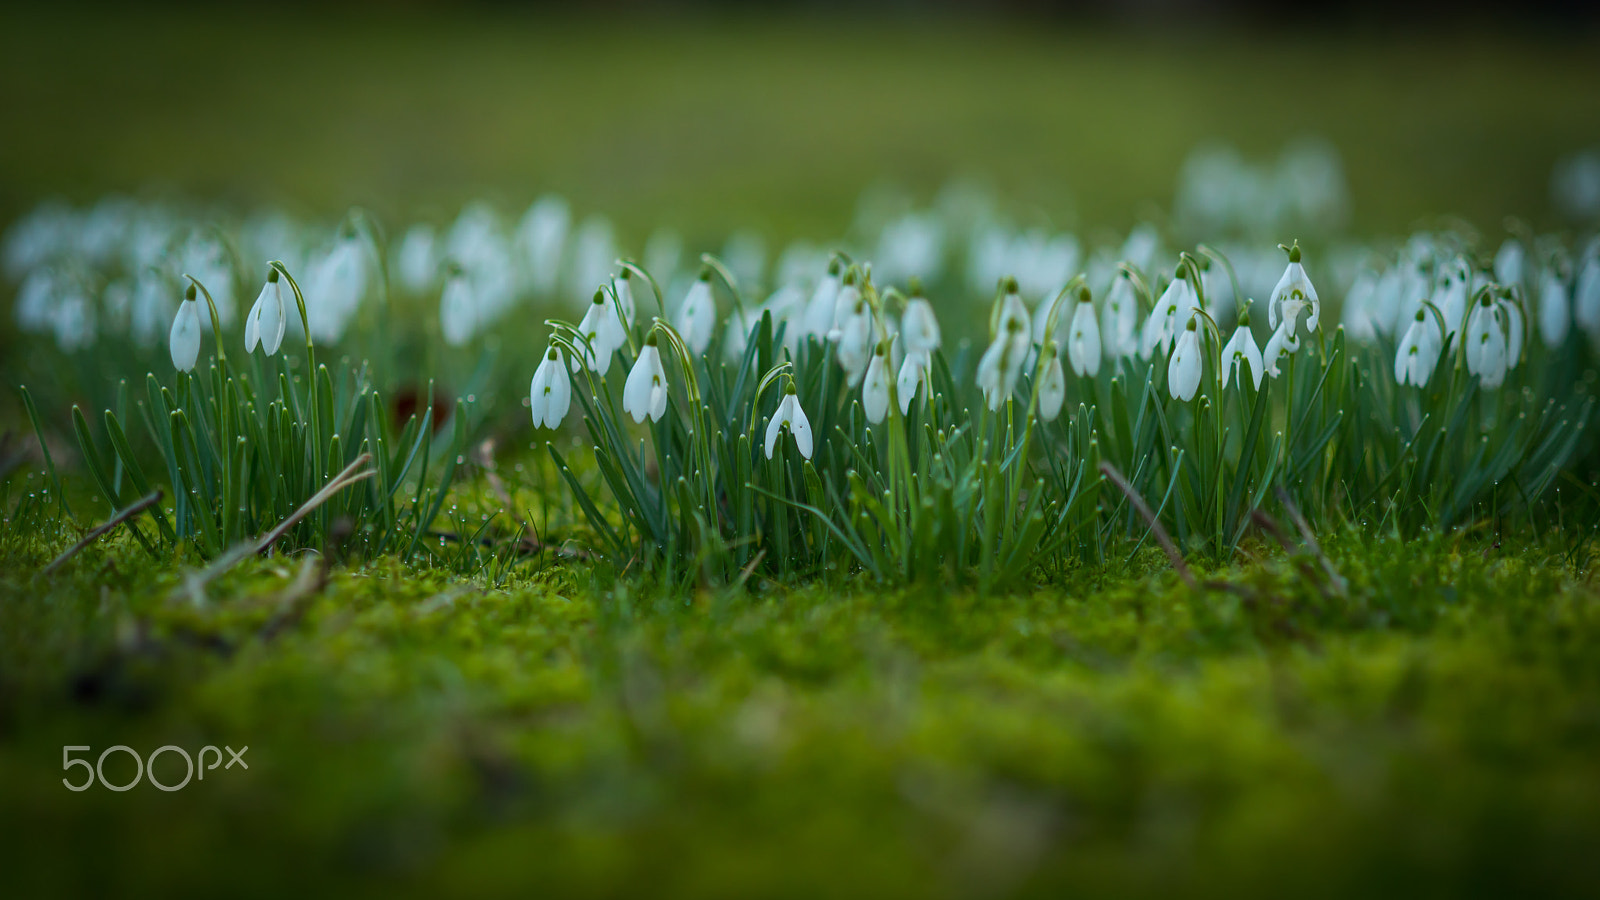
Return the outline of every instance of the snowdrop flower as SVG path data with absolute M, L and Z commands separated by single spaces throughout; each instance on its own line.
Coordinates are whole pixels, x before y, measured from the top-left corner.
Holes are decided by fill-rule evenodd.
M 469 341 L 478 327 L 478 312 L 471 282 L 464 271 L 456 267 L 447 279 L 441 293 L 440 306 L 441 331 L 446 343 L 452 346 L 461 346 Z
M 983 392 L 988 408 L 992 411 L 997 411 L 1013 392 L 1031 346 L 1028 312 L 1016 292 L 1016 282 L 1009 279 L 997 313 L 994 339 L 980 360 L 976 375 L 977 384 Z
M 1148 359 L 1158 347 L 1165 353 L 1170 353 L 1180 321 L 1187 322 L 1196 306 L 1192 287 L 1184 276 L 1184 266 L 1181 262 L 1175 276 L 1157 301 L 1143 328 L 1140 346 L 1140 355 Z
M 1371 268 L 1362 267 L 1346 294 L 1341 317 L 1341 323 L 1352 340 L 1363 343 L 1373 342 L 1378 333 L 1379 318 L 1376 309 L 1380 278 Z
M 529 282 L 536 293 L 549 295 L 557 288 L 561 274 L 560 265 L 571 221 L 570 210 L 565 200 L 555 195 L 546 195 L 531 205 L 519 223 L 516 234 L 516 241 L 526 262 Z
M 603 289 L 597 289 L 588 310 L 579 325 L 579 331 L 588 340 L 589 346 L 583 363 L 602 378 L 607 373 L 613 353 L 627 342 L 627 336 L 609 297 Z M 575 367 L 579 361 L 573 360 Z
M 1434 306 L 1439 309 L 1444 318 L 1446 339 L 1453 344 L 1455 335 L 1465 327 L 1468 311 L 1471 274 L 1470 267 L 1464 259 L 1457 258 L 1441 265 L 1439 286 L 1433 297 Z
M 787 430 L 793 435 L 798 449 L 803 458 L 808 460 L 812 458 L 813 446 L 811 427 L 804 411 L 800 406 L 792 379 L 787 386 L 786 393 L 769 422 L 765 437 L 765 450 L 768 460 L 772 459 L 778 438 L 783 430 Z
M 1130 277 L 1124 272 L 1119 272 L 1114 279 L 1108 292 L 1104 312 L 1104 329 L 1100 335 L 1103 353 L 1114 359 L 1134 356 L 1138 349 L 1137 326 L 1138 303 Z
M 1509 365 L 1507 334 L 1500 320 L 1501 310 L 1493 301 L 1490 294 L 1486 292 L 1479 303 L 1475 304 L 1467 326 L 1465 352 L 1468 371 L 1479 377 L 1481 385 L 1486 388 L 1497 388 L 1502 384 Z
M 939 348 L 941 341 L 940 328 L 930 303 L 921 295 L 920 284 L 913 281 L 911 288 L 912 295 L 907 302 L 901 321 L 901 331 L 908 353 L 924 352 L 930 354 Z
M 411 227 L 404 236 L 396 254 L 397 272 L 399 280 L 406 290 L 414 294 L 421 294 L 433 284 L 437 274 L 438 264 L 435 233 L 431 227 L 425 224 L 418 224 Z
M 1566 285 L 1553 266 L 1544 270 L 1541 280 L 1539 299 L 1539 321 L 1541 336 L 1547 347 L 1557 347 L 1564 343 L 1570 326 L 1569 300 Z
M 534 427 L 559 428 L 570 407 L 571 397 L 571 386 L 561 351 L 552 345 L 532 378 L 530 389 L 530 404 Z
M 1221 356 L 1223 368 L 1223 388 L 1227 387 L 1232 380 L 1242 387 L 1244 375 L 1244 367 L 1248 366 L 1255 388 L 1259 390 L 1264 374 L 1264 368 L 1262 352 L 1254 342 L 1247 315 L 1241 315 L 1235 331 L 1223 349 Z
M 1438 323 L 1425 307 L 1417 311 L 1412 322 L 1406 331 L 1398 347 L 1395 363 L 1395 378 L 1400 385 L 1410 384 L 1419 388 L 1425 387 L 1437 364 L 1443 341 Z
M 836 352 L 838 362 L 847 374 L 849 387 L 860 385 L 870 362 L 873 350 L 875 331 L 871 310 L 854 285 L 852 274 L 847 274 L 844 286 L 839 293 L 836 309 L 836 326 L 828 336 L 837 343 Z M 845 309 L 846 302 L 850 304 L 849 309 Z
M 826 276 L 817 285 L 806 307 L 798 333 L 800 337 L 812 336 L 822 339 L 833 327 L 836 300 L 841 289 L 840 261 L 836 258 L 829 262 Z
M 897 376 L 896 389 L 903 415 L 908 415 L 911 404 L 919 388 L 927 390 L 931 360 L 930 354 L 926 351 L 907 351 Z
M 1280 323 L 1271 336 L 1263 352 L 1263 360 L 1266 366 L 1266 373 L 1275 379 L 1281 376 L 1278 366 L 1279 361 L 1290 356 L 1299 349 L 1300 343 L 1294 332 L 1295 319 L 1291 316 Z M 1298 316 L 1298 308 L 1293 313 Z
M 878 424 L 885 418 L 889 405 L 889 382 L 887 356 L 885 343 L 878 343 L 866 372 L 862 387 L 862 397 L 863 409 L 869 424 Z
M 1508 237 L 1499 248 L 1494 259 L 1493 269 L 1497 282 L 1508 286 L 1521 284 L 1525 269 L 1525 255 L 1522 245 L 1517 239 Z
M 623 410 L 632 415 L 636 423 L 642 423 L 647 415 L 653 422 L 659 421 L 666 410 L 668 397 L 666 377 L 657 344 L 656 334 L 652 330 L 625 382 L 623 394 Z
M 612 286 L 615 297 L 616 307 L 621 313 L 622 325 L 624 329 L 631 328 L 636 316 L 636 305 L 631 286 L 631 270 L 625 267 L 612 279 Z
M 1600 337 L 1600 256 L 1590 256 L 1580 271 L 1575 292 L 1575 319 L 1578 325 L 1592 336 Z
M 1168 386 L 1172 397 L 1185 402 L 1192 400 L 1197 391 L 1203 371 L 1203 360 L 1198 338 L 1197 320 L 1191 317 L 1183 334 L 1178 340 L 1168 363 Z
M 259 342 L 265 355 L 271 356 L 277 353 L 285 333 L 287 321 L 285 300 L 283 296 L 283 285 L 277 268 L 270 268 L 266 283 L 247 316 L 245 323 L 245 353 L 252 353 Z
M 712 339 L 716 323 L 716 308 L 711 286 L 711 269 L 704 266 L 699 276 L 690 288 L 679 308 L 673 324 L 683 337 L 685 342 L 696 355 L 703 354 Z
M 201 324 L 196 288 L 192 284 L 186 289 L 185 298 L 180 304 L 172 325 L 169 338 L 169 348 L 173 364 L 176 369 L 187 372 L 193 370 L 197 362 L 201 341 Z
M 842 338 L 844 325 L 854 316 L 858 314 L 862 307 L 862 299 L 859 289 L 856 285 L 856 272 L 852 270 L 845 273 L 840 288 L 834 295 L 833 311 L 829 327 L 826 333 L 828 340 L 837 342 Z
M 343 333 L 365 294 L 367 285 L 367 262 L 363 246 L 357 238 L 340 239 L 324 258 L 313 268 L 306 295 L 309 326 L 315 341 L 335 342 Z
M 1065 382 L 1063 368 L 1056 348 L 1052 344 L 1044 349 L 1047 359 L 1038 389 L 1038 412 L 1042 421 L 1049 422 L 1055 420 L 1059 414 L 1065 398 Z
M 1068 356 L 1073 370 L 1079 377 L 1093 377 L 1098 373 L 1101 357 L 1101 340 L 1094 307 L 1088 288 L 1079 290 L 1079 299 L 1069 326 L 1067 345 Z
M 1293 246 L 1287 248 L 1289 263 L 1273 291 L 1268 305 L 1269 317 L 1269 326 L 1276 328 L 1280 315 L 1287 318 L 1289 314 L 1289 303 L 1300 303 L 1294 309 L 1295 314 L 1307 304 L 1312 312 L 1306 322 L 1307 333 L 1317 330 L 1320 319 L 1320 301 L 1316 291 L 1301 265 L 1301 252 L 1296 241 Z

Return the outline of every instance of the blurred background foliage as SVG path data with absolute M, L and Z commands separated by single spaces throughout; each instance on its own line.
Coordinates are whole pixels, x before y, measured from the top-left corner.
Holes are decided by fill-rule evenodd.
M 1375 29 L 1376 11 L 1339 21 L 1201 4 L 1090 4 L 1088 18 L 1052 15 L 1024 6 L 1002 17 L 953 3 L 916 16 L 893 4 L 862 17 L 829 7 L 791 6 L 765 16 L 733 8 L 618 5 L 553 17 L 512 6 L 368 5 L 276 8 L 48 8 L 0 12 L 0 116 L 9 124 L 0 148 L 0 221 L 9 221 L 49 196 L 84 204 L 115 190 L 335 216 L 357 203 L 387 219 L 452 217 L 465 201 L 487 197 L 513 212 L 548 190 L 615 219 L 627 245 L 666 225 L 693 239 L 751 227 L 774 237 L 832 238 L 844 231 L 863 188 L 888 183 L 926 199 L 952 176 L 976 179 L 1056 227 L 1125 227 L 1170 206 L 1182 162 L 1197 144 L 1221 140 L 1251 159 L 1272 159 L 1286 143 L 1308 135 L 1329 139 L 1344 159 L 1356 232 L 1402 232 L 1425 214 L 1456 214 L 1489 231 L 1513 213 L 1543 228 L 1562 224 L 1549 195 L 1552 165 L 1575 150 L 1600 144 L 1600 49 L 1585 14 L 1542 5 L 1534 26 L 1507 27 L 1485 12 L 1439 11 Z

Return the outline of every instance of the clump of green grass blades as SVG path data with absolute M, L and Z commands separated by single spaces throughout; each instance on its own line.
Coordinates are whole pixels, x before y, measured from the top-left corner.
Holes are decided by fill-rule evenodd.
M 931 357 L 929 384 L 903 414 L 893 390 L 884 421 L 869 425 L 860 388 L 846 382 L 831 342 L 810 334 L 786 351 L 785 324 L 766 310 L 752 323 L 742 352 L 730 356 L 718 334 L 700 354 L 665 320 L 637 317 L 620 352 L 623 376 L 631 370 L 644 342 L 655 338 L 667 363 L 669 408 L 640 441 L 623 420 L 621 377 L 605 378 L 586 367 L 572 378 L 599 477 L 587 479 L 552 443 L 547 449 L 615 565 L 712 583 L 741 583 L 756 574 L 787 580 L 860 570 L 885 583 L 936 581 L 993 586 L 1056 576 L 1069 567 L 1134 553 L 1152 536 L 1172 551 L 1225 562 L 1261 516 L 1283 515 L 1316 530 L 1354 521 L 1409 534 L 1482 520 L 1539 516 L 1539 502 L 1576 451 L 1594 403 L 1570 351 L 1517 368 L 1498 389 L 1484 389 L 1464 363 L 1463 340 L 1439 347 L 1434 377 L 1420 390 L 1395 383 L 1393 339 L 1356 344 L 1339 328 L 1317 333 L 1258 387 L 1243 374 L 1225 390 L 1221 335 L 1215 324 L 1199 329 L 1200 387 L 1188 400 L 1168 388 L 1169 360 L 1127 355 L 1068 385 L 1066 408 L 1048 421 L 1038 410 L 1047 357 L 1037 352 L 1003 402 L 987 404 L 974 346 Z M 785 434 L 769 459 L 761 436 L 791 384 L 814 435 L 814 450 L 804 455 Z M 906 297 L 873 286 L 870 266 L 850 265 L 847 275 L 880 322 Z M 554 320 L 554 343 L 571 359 L 589 358 L 589 335 Z M 1176 277 L 1188 279 L 1204 310 L 1202 271 L 1218 254 L 1183 254 Z M 1143 310 L 1152 309 L 1165 281 L 1128 271 Z M 720 262 L 705 258 L 741 318 L 747 302 Z M 630 272 L 648 281 L 664 311 L 660 290 L 642 269 L 627 263 Z M 1063 288 L 1062 297 L 1078 297 L 1081 279 Z
M 136 402 L 138 422 L 172 492 L 171 516 L 163 503 L 146 504 L 147 522 L 132 518 L 127 525 L 134 538 L 158 559 L 190 547 L 205 559 L 231 560 L 270 547 L 328 549 L 368 556 L 433 552 L 424 539 L 446 500 L 468 432 L 467 406 L 458 400 L 448 427 L 436 428 L 432 398 L 395 433 L 382 399 L 363 369 L 335 374 L 317 361 L 300 286 L 280 261 L 272 269 L 290 286 L 306 338 L 303 363 L 286 352 L 262 359 L 252 353 L 249 366 L 236 366 L 218 341 L 209 359 L 166 382 L 153 373 L 146 376 L 142 400 Z M 153 454 L 139 452 L 130 436 L 128 417 L 107 408 L 95 424 L 74 405 L 72 423 L 88 475 L 114 510 L 127 510 L 157 489 L 145 466 Z M 216 307 L 206 286 L 191 278 L 190 299 L 204 298 L 215 335 L 222 335 Z M 44 446 L 37 410 L 25 386 L 23 399 Z M 126 412 L 129 386 L 121 383 L 117 406 Z M 46 462 L 58 496 L 63 496 L 49 455 Z

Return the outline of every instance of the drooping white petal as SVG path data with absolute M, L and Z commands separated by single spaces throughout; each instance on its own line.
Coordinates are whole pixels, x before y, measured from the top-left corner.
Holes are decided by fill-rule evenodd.
M 883 421 L 887 413 L 889 405 L 889 377 L 885 354 L 880 347 L 878 352 L 874 353 L 865 375 L 862 387 L 862 396 L 863 410 L 869 423 L 877 424 Z
M 1263 360 L 1261 351 L 1254 342 L 1253 335 L 1247 325 L 1239 325 L 1222 351 L 1223 375 L 1223 386 L 1227 387 L 1230 381 L 1235 381 L 1242 386 L 1244 374 L 1243 368 L 1248 366 L 1255 388 L 1259 390 L 1264 374 Z
M 897 394 L 903 414 L 909 414 L 909 409 L 918 390 L 927 384 L 928 371 L 931 366 L 930 358 L 927 352 L 911 351 L 906 354 L 898 373 L 896 387 Z
M 703 277 L 694 282 L 681 305 L 674 321 L 674 325 L 692 352 L 698 355 L 704 353 L 713 338 L 716 322 L 716 311 L 709 278 Z
M 930 303 L 922 297 L 912 297 L 907 303 L 901 324 L 901 330 L 907 352 L 931 352 L 938 349 L 941 342 L 941 334 L 939 326 Z
M 441 333 L 448 345 L 455 346 L 465 345 L 472 337 L 478 326 L 477 304 L 470 281 L 464 272 L 456 272 L 447 279 L 441 293 L 440 306 Z
M 244 337 L 246 354 L 252 353 L 259 342 L 259 319 L 264 302 L 272 285 L 268 284 L 264 288 L 245 317 L 245 328 Z
M 623 410 L 633 416 L 635 423 L 642 423 L 647 416 L 657 422 L 665 411 L 666 395 L 665 389 L 666 379 L 658 348 L 648 342 L 642 349 L 625 382 L 623 394 Z
M 1078 303 L 1069 327 L 1067 350 L 1073 370 L 1078 377 L 1093 377 L 1097 375 L 1101 359 L 1101 339 L 1093 302 L 1084 301 Z
M 1065 398 L 1065 382 L 1063 369 L 1058 355 L 1052 355 L 1046 364 L 1038 390 L 1038 410 L 1040 418 L 1046 422 L 1054 421 L 1059 414 Z
M 1179 338 L 1168 364 L 1168 384 L 1171 395 L 1176 399 L 1186 402 L 1192 400 L 1196 393 L 1203 373 L 1202 356 L 1198 341 L 1198 331 L 1194 328 L 1187 328 Z
M 1547 347 L 1558 347 L 1564 343 L 1569 329 L 1571 316 L 1566 285 L 1555 271 L 1546 268 L 1542 277 L 1539 296 L 1539 321 L 1541 337 Z
M 187 298 L 180 304 L 169 335 L 169 349 L 174 367 L 181 371 L 193 371 L 198 358 L 201 341 L 201 326 L 198 301 Z
M 561 351 L 557 348 L 551 347 L 533 376 L 530 387 L 530 407 L 535 427 L 558 428 L 570 408 L 570 395 L 571 387 Z
M 1300 348 L 1299 340 L 1294 331 L 1294 319 L 1290 318 L 1280 323 L 1271 336 L 1262 355 L 1266 373 L 1275 379 L 1281 375 L 1278 367 L 1279 361 L 1287 358 Z
M 769 422 L 765 437 L 765 451 L 768 459 L 773 458 L 777 442 L 783 429 L 788 429 L 795 439 L 797 447 L 803 458 L 808 459 L 812 458 L 813 445 L 812 432 L 807 418 L 795 394 L 791 392 L 784 396 Z

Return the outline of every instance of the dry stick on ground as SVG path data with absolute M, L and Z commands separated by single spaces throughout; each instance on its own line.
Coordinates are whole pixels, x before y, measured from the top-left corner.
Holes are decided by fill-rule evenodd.
M 1158 520 L 1154 512 L 1143 498 L 1131 485 L 1114 465 L 1108 461 L 1101 461 L 1099 470 L 1124 494 L 1146 522 L 1157 542 L 1169 558 L 1175 570 L 1190 588 L 1198 589 L 1199 586 L 1171 538 Z
M 226 551 L 204 570 L 186 575 L 183 584 L 172 593 L 174 600 L 186 592 L 197 606 L 205 603 L 204 587 L 242 560 L 265 551 L 297 523 L 344 488 L 376 475 L 374 468 L 356 472 L 360 467 L 371 462 L 371 453 L 363 453 L 304 504 L 264 537 L 258 540 L 243 541 Z
M 1306 519 L 1283 487 L 1275 486 L 1276 495 L 1310 551 L 1319 560 L 1335 591 L 1341 595 L 1347 594 L 1347 583 L 1318 543 Z
M 41 575 L 49 575 L 58 569 L 67 561 L 96 540 L 160 501 L 162 497 L 161 490 L 156 490 L 114 515 L 105 523 L 92 530 L 79 541 L 60 555 L 43 570 Z

